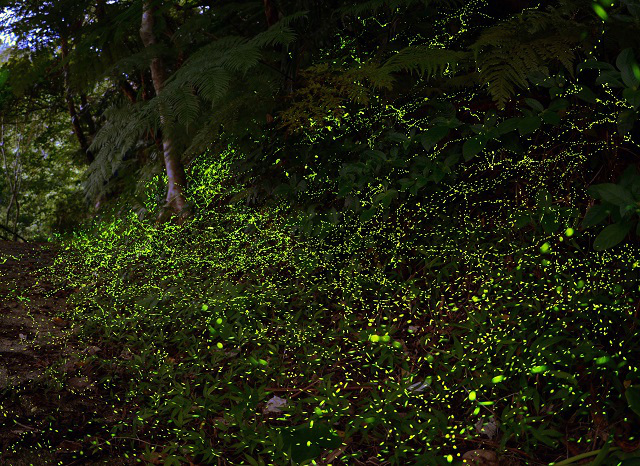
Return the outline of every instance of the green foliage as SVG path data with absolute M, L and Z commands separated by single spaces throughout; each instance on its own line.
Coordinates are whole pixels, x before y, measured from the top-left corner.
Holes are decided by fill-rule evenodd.
M 638 317 L 619 311 L 632 304 L 639 277 L 634 265 L 600 274 L 603 267 L 615 260 L 629 265 L 635 249 L 582 256 L 588 233 L 576 237 L 573 228 L 557 229 L 574 223 L 575 215 L 557 204 L 549 177 L 557 160 L 549 160 L 549 170 L 526 170 L 531 186 L 544 179 L 550 188 L 538 192 L 532 220 L 542 226 L 523 239 L 511 223 L 517 201 L 504 195 L 493 200 L 506 209 L 490 218 L 492 230 L 486 230 L 475 207 L 479 199 L 490 199 L 503 182 L 480 186 L 462 176 L 463 165 L 452 163 L 447 177 L 428 181 L 412 193 L 391 188 L 406 166 L 399 162 L 421 152 L 424 136 L 381 133 L 374 149 L 361 148 L 359 161 L 343 165 L 341 178 L 306 177 L 307 188 L 290 193 L 301 205 L 286 201 L 251 207 L 241 195 L 238 202 L 223 202 L 251 187 L 228 184 L 244 155 L 231 149 L 220 156 L 204 155 L 194 166 L 191 196 L 204 213 L 181 228 L 151 224 L 134 216 L 96 225 L 93 231 L 77 235 L 61 264 L 68 279 L 82 290 L 74 299 L 79 318 L 86 322 L 84 336 L 103 347 L 113 347 L 113 358 L 104 359 L 105 383 L 125 401 L 138 437 L 161 446 L 153 454 L 165 461 L 215 462 L 218 456 L 252 464 L 304 463 L 342 448 L 341 460 L 348 462 L 375 456 L 395 464 L 438 461 L 463 450 L 466 439 L 491 430 L 500 448 L 514 445 L 537 458 L 555 457 L 569 417 L 586 426 L 592 421 L 583 406 L 594 384 L 612 387 L 598 402 L 615 422 L 626 410 L 639 372 L 632 362 L 640 349 L 632 337 Z M 353 185 L 337 197 L 358 195 L 365 207 L 334 212 L 341 220 L 331 222 L 331 212 L 310 208 L 311 189 L 334 189 L 349 180 Z M 451 131 L 467 131 L 460 120 L 442 117 L 436 122 Z M 424 176 L 424 157 L 414 157 L 415 169 Z M 275 396 L 287 402 L 275 411 L 268 408 Z M 428 147 L 447 147 L 447 133 Z M 508 124 L 502 130 L 516 135 L 519 124 Z M 470 163 L 482 164 L 489 157 L 479 154 Z M 586 434 L 578 427 L 569 442 Z M 621 331 L 612 336 L 608 330 L 612 324 Z M 506 175 L 518 165 L 504 164 Z M 487 125 L 501 126 L 489 116 Z
M 223 111 L 226 105 L 237 113 L 238 107 L 246 111 L 254 104 L 258 94 L 247 92 L 254 85 L 261 90 L 264 86 L 271 87 L 272 75 L 257 69 L 264 48 L 276 45 L 287 45 L 295 39 L 290 23 L 305 16 L 303 12 L 283 18 L 269 29 L 250 38 L 238 36 L 228 36 L 203 45 L 192 53 L 182 66 L 169 77 L 161 94 L 148 101 L 142 101 L 131 104 L 116 104 L 105 112 L 105 122 L 93 140 L 91 148 L 96 154 L 95 160 L 89 168 L 85 188 L 87 197 L 92 200 L 103 190 L 103 186 L 121 166 L 127 153 L 136 150 L 147 133 L 160 130 L 171 135 L 176 143 L 181 142 L 181 136 L 187 134 L 190 141 L 174 148 L 188 156 L 207 147 L 203 140 L 211 141 L 213 129 L 216 133 L 221 125 L 230 128 L 232 117 Z M 132 65 L 158 52 L 143 50 L 140 56 L 129 57 L 114 65 L 121 71 L 131 71 Z M 243 88 L 243 99 L 231 92 L 231 81 Z M 246 80 L 249 71 L 253 72 L 251 78 Z
M 384 88 L 391 89 L 394 81 L 393 75 L 402 72 L 416 73 L 421 77 L 428 78 L 435 75 L 440 75 L 446 72 L 455 73 L 457 64 L 468 58 L 468 53 L 422 46 L 410 46 L 400 50 L 380 65 L 366 64 L 354 73 L 355 78 L 366 78 L 374 88 Z
M 612 247 L 618 244 L 631 232 L 634 225 L 639 225 L 638 218 L 640 211 L 640 176 L 635 166 L 631 165 L 624 172 L 618 184 L 608 183 L 593 185 L 588 189 L 591 195 L 603 202 L 591 207 L 585 216 L 582 226 L 586 228 L 601 223 L 611 216 L 613 223 L 605 227 L 594 240 L 594 249 L 600 250 Z M 636 234 L 640 236 L 640 225 L 636 230 Z
M 501 109 L 514 94 L 516 89 L 528 89 L 530 84 L 529 75 L 534 71 L 546 70 L 556 62 L 561 63 L 569 72 L 573 74 L 573 60 L 576 54 L 575 49 L 579 42 L 581 26 L 576 22 L 561 16 L 554 10 L 547 12 L 531 9 L 521 14 L 483 32 L 475 43 L 470 46 L 476 59 L 482 82 L 488 84 L 490 93 Z

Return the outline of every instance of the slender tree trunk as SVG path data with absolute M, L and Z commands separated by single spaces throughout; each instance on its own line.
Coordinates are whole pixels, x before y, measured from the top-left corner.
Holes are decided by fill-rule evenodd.
M 126 80 L 122 80 L 119 84 L 122 91 L 127 98 L 131 103 L 136 103 L 137 99 L 137 93 L 130 83 Z
M 19 220 L 20 210 L 20 205 L 19 200 L 16 196 L 15 205 L 16 203 L 15 215 L 13 225 L 14 234 L 13 241 L 17 241 L 18 239 L 17 228 L 18 230 L 17 225 Z
M 279 18 L 279 14 L 276 6 L 274 5 L 273 0 L 263 0 L 264 5 L 264 9 L 268 27 L 270 27 L 277 22 Z
M 63 70 L 65 93 L 65 99 L 67 103 L 68 111 L 71 118 L 72 127 L 81 148 L 86 157 L 89 164 L 93 162 L 94 156 L 89 149 L 89 144 L 85 134 L 80 123 L 80 116 L 78 115 L 70 85 L 70 72 L 68 63 L 64 63 Z M 61 57 L 64 62 L 67 58 L 69 53 L 69 48 L 68 39 L 63 36 L 61 40 Z
M 186 177 L 184 167 L 180 158 L 175 152 L 175 148 L 168 130 L 168 123 L 161 114 L 161 121 L 165 126 L 162 131 L 163 137 L 162 145 L 165 167 L 168 179 L 167 204 L 177 213 L 181 211 L 185 208 L 186 202 L 184 192 L 186 185 Z M 154 26 L 154 8 L 151 4 L 151 0 L 145 0 L 143 6 L 142 21 L 140 31 L 140 36 L 146 48 L 156 44 L 156 37 L 153 30 Z M 166 69 L 162 59 L 156 56 L 151 62 L 150 66 L 153 84 L 157 96 L 160 96 L 166 80 Z
M 81 107 L 80 111 L 87 125 L 89 132 L 90 137 L 93 137 L 95 135 L 96 131 L 95 123 L 92 115 L 86 94 L 80 94 L 81 102 Z

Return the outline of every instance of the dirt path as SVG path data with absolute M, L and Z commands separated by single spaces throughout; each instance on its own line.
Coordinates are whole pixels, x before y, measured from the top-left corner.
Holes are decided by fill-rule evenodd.
M 90 426 L 109 410 L 104 395 L 99 394 L 91 373 L 91 364 L 86 364 L 85 357 L 100 350 L 96 347 L 81 347 L 69 323 L 59 316 L 64 312 L 70 291 L 56 288 L 46 268 L 53 264 L 56 253 L 48 244 L 30 244 L 0 241 L 0 465 L 106 464 L 79 458 L 77 452 L 87 446 L 78 435 L 96 430 Z

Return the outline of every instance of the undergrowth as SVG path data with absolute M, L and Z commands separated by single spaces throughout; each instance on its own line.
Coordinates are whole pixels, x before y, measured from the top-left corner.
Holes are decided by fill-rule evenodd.
M 640 384 L 638 326 L 638 247 L 632 243 L 602 252 L 586 252 L 585 243 L 592 233 L 578 229 L 576 218 L 558 216 L 559 231 L 547 234 L 536 222 L 519 224 L 513 215 L 496 215 L 489 222 L 460 208 L 455 215 L 444 197 L 427 204 L 406 205 L 367 220 L 345 214 L 340 222 L 328 223 L 319 236 L 301 232 L 304 213 L 286 205 L 250 208 L 243 202 L 222 204 L 182 226 L 156 223 L 136 215 L 101 223 L 69 240 L 60 261 L 69 285 L 80 290 L 71 297 L 76 319 L 84 323 L 81 336 L 102 349 L 95 357 L 103 375 L 100 386 L 112 393 L 119 422 L 84 454 L 121 451 L 146 452 L 136 458 L 159 464 L 362 464 L 373 458 L 393 464 L 457 464 L 466 451 L 483 448 L 500 452 L 502 464 L 547 464 L 588 448 L 607 465 L 638 456 L 640 418 L 629 408 Z M 200 207 L 235 193 L 224 188 L 234 156 L 232 151 L 215 160 L 205 155 L 193 173 L 192 196 Z

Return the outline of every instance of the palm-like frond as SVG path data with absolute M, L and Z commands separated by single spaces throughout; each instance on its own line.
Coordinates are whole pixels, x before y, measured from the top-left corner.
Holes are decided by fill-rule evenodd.
M 550 62 L 559 61 L 571 74 L 576 45 L 579 41 L 579 25 L 571 20 L 564 19 L 556 12 L 547 12 L 535 10 L 528 10 L 520 15 L 486 30 L 480 36 L 470 48 L 475 58 L 482 82 L 488 85 L 490 93 L 501 109 L 514 94 L 517 88 L 527 88 L 529 84 L 527 76 L 531 71 L 539 70 Z
M 255 77 L 260 86 L 271 82 L 263 76 L 247 74 L 259 63 L 263 48 L 275 45 L 287 45 L 296 38 L 288 25 L 306 15 L 302 12 L 282 19 L 266 31 L 249 39 L 237 36 L 228 36 L 205 45 L 187 59 L 181 68 L 174 72 L 166 82 L 162 92 L 151 100 L 133 105 L 126 103 L 119 107 L 113 107 L 104 113 L 105 123 L 94 139 L 90 149 L 97 155 L 89 170 L 85 189 L 88 197 L 93 197 L 102 190 L 104 184 L 121 165 L 126 154 L 139 146 L 149 132 L 160 130 L 169 135 L 190 153 L 198 149 L 202 150 L 221 125 L 228 126 L 238 120 L 240 109 L 251 110 L 245 104 L 256 96 L 252 93 L 242 92 L 230 98 L 228 94 L 232 86 L 242 81 L 249 82 Z M 165 52 L 159 45 L 145 49 L 129 58 L 119 61 L 110 71 L 119 73 L 148 66 L 153 57 Z
M 416 72 L 428 78 L 435 75 L 442 74 L 448 71 L 454 72 L 457 66 L 464 64 L 470 56 L 469 52 L 464 52 L 424 46 L 411 46 L 403 49 L 393 55 L 380 66 L 370 63 L 366 64 L 353 73 L 354 77 L 365 78 L 376 88 L 391 88 L 395 79 L 393 74 L 404 72 Z

